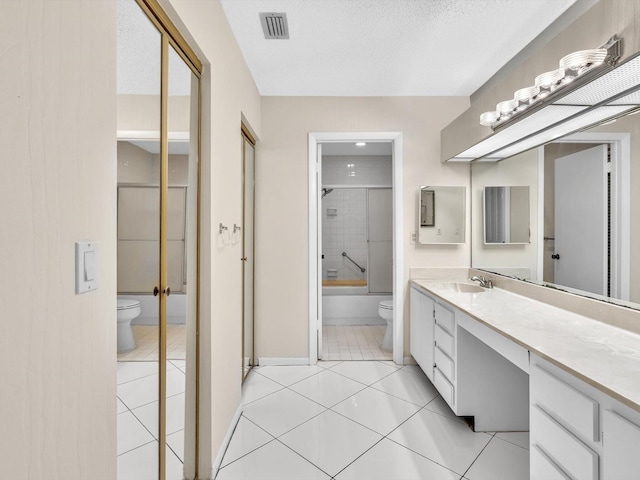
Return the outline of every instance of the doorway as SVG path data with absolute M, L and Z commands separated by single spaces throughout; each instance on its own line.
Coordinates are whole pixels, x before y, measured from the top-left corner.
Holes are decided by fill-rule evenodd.
M 318 236 L 321 240 L 322 306 L 322 347 L 321 358 L 325 360 L 392 360 L 392 325 L 387 325 L 393 297 L 393 235 L 392 144 L 388 142 L 366 143 L 323 143 L 321 163 L 322 177 L 320 220 Z M 382 310 L 385 318 L 380 317 L 380 305 L 386 306 Z
M 629 207 L 630 177 L 629 135 L 624 133 L 587 132 L 573 135 L 542 147 L 540 175 L 542 189 L 540 193 L 541 228 L 541 237 L 539 255 L 543 281 L 572 289 L 578 292 L 587 292 L 601 296 L 626 300 L 629 295 L 629 265 L 630 245 L 628 232 L 630 217 Z
M 314 365 L 318 359 L 323 359 L 323 282 L 334 276 L 340 276 L 331 266 L 323 267 L 323 238 L 322 219 L 333 212 L 326 211 L 322 196 L 329 198 L 329 190 L 337 193 L 354 185 L 331 185 L 322 178 L 323 147 L 328 144 L 348 144 L 354 147 L 356 142 L 386 144 L 390 149 L 391 185 L 361 185 L 355 190 L 362 190 L 366 212 L 369 202 L 373 202 L 375 211 L 379 211 L 386 202 L 391 213 L 388 232 L 379 237 L 372 236 L 366 224 L 371 223 L 364 212 L 365 224 L 366 251 L 361 258 L 340 248 L 337 257 L 346 271 L 360 272 L 360 278 L 344 279 L 362 283 L 366 281 L 366 285 L 350 285 L 349 288 L 366 288 L 368 296 L 371 281 L 378 288 L 391 291 L 374 293 L 390 293 L 393 319 L 390 333 L 392 353 L 388 358 L 399 364 L 403 364 L 403 327 L 402 296 L 403 290 L 402 227 L 402 135 L 398 133 L 341 133 L 309 133 L 309 272 L 309 362 Z M 390 248 L 388 258 L 390 277 L 386 280 L 368 269 L 375 264 L 383 257 L 380 248 L 384 249 L 383 244 Z M 370 306 L 369 316 L 378 320 L 378 309 L 379 299 L 374 299 L 375 306 Z M 371 243 L 378 243 L 374 248 L 375 261 L 371 262 Z M 376 267 L 372 270 L 385 271 Z M 381 327 L 384 332 L 387 326 Z

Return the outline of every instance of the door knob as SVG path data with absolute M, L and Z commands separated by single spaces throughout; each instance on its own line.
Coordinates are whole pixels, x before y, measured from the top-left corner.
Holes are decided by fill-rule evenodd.
M 560 258 L 560 254 L 552 254 L 551 257 L 552 259 L 559 260 Z
M 159 288 L 156 286 L 155 286 L 153 291 L 153 295 L 156 296 L 159 294 Z

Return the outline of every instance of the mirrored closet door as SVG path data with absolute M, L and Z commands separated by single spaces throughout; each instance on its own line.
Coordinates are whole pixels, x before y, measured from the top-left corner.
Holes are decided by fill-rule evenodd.
M 196 477 L 198 439 L 197 432 L 198 366 L 198 280 L 200 105 L 199 81 L 201 65 L 154 0 L 118 0 L 118 317 L 126 309 L 128 322 L 118 322 L 118 478 L 140 478 L 179 479 Z

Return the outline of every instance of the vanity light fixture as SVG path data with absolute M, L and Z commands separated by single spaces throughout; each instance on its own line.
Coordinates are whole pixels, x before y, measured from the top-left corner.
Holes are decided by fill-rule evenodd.
M 593 78 L 598 72 L 602 72 L 613 67 L 620 55 L 620 40 L 614 36 L 603 46 L 599 48 L 574 52 L 567 55 L 560 60 L 558 69 L 540 74 L 535 78 L 534 85 L 517 90 L 514 94 L 514 98 L 497 103 L 495 111 L 486 112 L 480 115 L 480 125 L 491 126 L 494 130 L 516 118 L 522 113 L 536 105 L 542 106 L 550 100 L 560 94 L 565 94 L 572 90 L 581 83 L 575 81 L 591 72 L 589 77 Z
M 593 127 L 628 114 L 640 111 L 640 52 L 627 56 L 623 62 L 618 63 L 621 53 L 621 40 L 614 35 L 605 45 L 597 49 L 574 52 L 561 58 L 558 69 L 537 76 L 533 86 L 520 89 L 514 93 L 514 98 L 498 103 L 496 110 L 483 113 L 480 117 L 480 124 L 491 127 L 492 133 L 448 160 L 456 162 L 487 161 L 499 161 L 555 140 L 564 136 Z

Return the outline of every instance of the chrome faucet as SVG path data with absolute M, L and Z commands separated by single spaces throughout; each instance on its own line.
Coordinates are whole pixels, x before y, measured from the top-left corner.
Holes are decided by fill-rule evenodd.
M 469 279 L 472 281 L 478 281 L 481 287 L 492 289 L 493 287 L 492 281 L 489 279 L 485 279 L 484 276 L 473 276 Z

